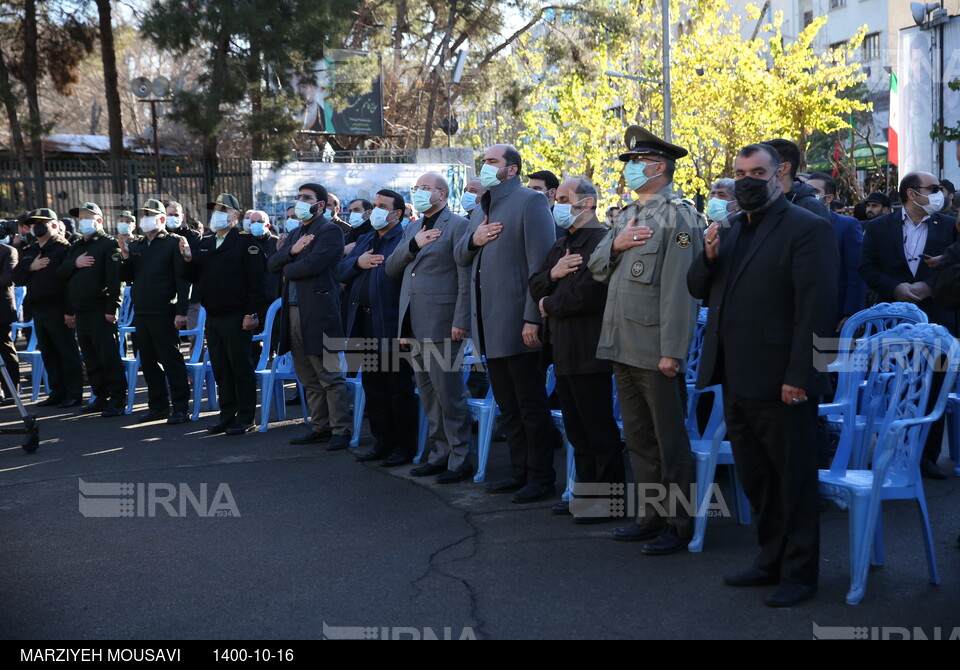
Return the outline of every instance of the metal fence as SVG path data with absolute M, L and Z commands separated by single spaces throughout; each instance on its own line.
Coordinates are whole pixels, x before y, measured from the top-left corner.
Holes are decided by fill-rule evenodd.
M 24 176 L 17 161 L 0 161 L 0 216 L 12 217 L 37 207 L 49 207 L 63 217 L 69 210 L 85 201 L 93 201 L 100 205 L 107 220 L 113 222 L 121 210 L 138 208 L 147 198 L 172 199 L 180 201 L 190 215 L 206 220 L 205 204 L 219 193 L 233 193 L 244 207 L 252 201 L 252 182 L 251 165 L 249 159 L 220 159 L 214 162 L 195 158 L 161 158 L 158 181 L 157 162 L 153 157 L 139 157 L 116 162 L 100 157 L 85 157 L 76 159 L 44 161 L 43 188 L 37 175 Z

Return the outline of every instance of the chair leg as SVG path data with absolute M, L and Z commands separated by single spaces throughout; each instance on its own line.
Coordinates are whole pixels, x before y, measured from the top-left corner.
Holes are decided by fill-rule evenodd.
M 882 514 L 878 514 L 877 520 L 874 531 L 871 562 L 871 565 L 879 567 L 883 566 L 884 562 L 884 550 L 883 531 Z
M 421 403 L 419 407 L 418 434 L 417 440 L 418 444 L 418 449 L 414 462 L 418 464 L 421 463 L 426 447 L 429 429 L 429 423 L 427 419 Z
M 138 366 L 134 365 L 130 365 L 127 371 L 127 405 L 125 411 L 126 414 L 132 414 L 135 397 L 137 378 Z
M 201 410 L 203 387 L 203 377 L 195 372 L 192 372 L 192 396 L 193 408 L 192 421 L 197 421 L 199 417 Z
M 577 477 L 573 447 L 564 435 L 565 448 L 566 454 L 566 488 L 562 496 L 562 500 L 569 502 L 573 497 L 573 493 L 572 489 L 576 482 Z
M 930 582 L 934 584 L 940 584 L 940 580 L 936 563 L 936 559 L 934 550 L 932 533 L 929 522 L 928 512 L 922 488 L 918 490 L 917 500 L 921 518 L 923 536 L 930 578 Z
M 483 483 L 485 479 L 486 470 L 488 462 L 495 416 L 492 408 L 485 408 L 480 414 L 478 424 L 478 434 L 477 438 L 478 448 L 478 465 L 477 472 L 474 478 L 474 483 Z
M 267 432 L 273 395 L 274 387 L 274 382 L 271 375 L 262 381 L 261 388 L 261 396 L 260 400 L 261 414 L 261 420 L 259 432 Z
M 704 499 L 704 495 L 708 487 L 703 484 L 708 478 L 709 463 L 709 459 L 695 459 L 696 473 L 697 509 L 694 519 L 694 534 L 692 539 L 688 546 L 688 551 L 697 553 L 702 551 L 705 535 L 706 525 L 707 519 L 702 509 Z
M 278 379 L 274 380 L 274 387 L 273 396 L 280 400 L 276 403 L 276 409 L 275 409 L 277 421 L 282 421 L 286 420 L 286 402 L 285 385 L 283 379 Z
M 851 501 L 849 513 L 851 562 L 851 578 L 850 589 L 846 597 L 846 602 L 851 605 L 856 605 L 860 603 L 865 594 L 869 573 L 870 560 L 873 549 L 875 531 L 877 527 L 877 520 L 882 512 L 880 500 L 854 496 Z
M 365 405 L 365 393 L 361 384 L 358 383 L 354 385 L 355 393 L 353 419 L 353 433 L 351 437 L 350 446 L 356 448 L 359 444 Z

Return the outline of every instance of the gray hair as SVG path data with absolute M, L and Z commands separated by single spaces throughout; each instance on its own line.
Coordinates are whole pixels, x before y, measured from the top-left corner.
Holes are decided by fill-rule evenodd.
M 582 177 L 575 177 L 577 184 L 575 192 L 581 199 L 589 197 L 594 199 L 594 205 L 592 209 L 596 211 L 598 200 L 598 192 L 594 185 L 586 179 Z
M 716 190 L 723 190 L 727 191 L 730 195 L 734 194 L 735 185 L 735 181 L 731 178 L 723 178 L 716 181 L 711 187 L 711 191 Z

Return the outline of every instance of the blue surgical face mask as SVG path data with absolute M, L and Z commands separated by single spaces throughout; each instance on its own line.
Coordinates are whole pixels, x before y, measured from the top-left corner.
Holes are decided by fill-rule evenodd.
M 244 218 L 242 223 L 243 229 L 244 231 L 249 232 L 250 232 L 251 228 L 251 219 L 248 218 Z
M 476 207 L 477 203 L 477 195 L 471 192 L 464 192 L 461 199 L 460 204 L 461 208 L 465 211 L 470 212 Z
M 252 222 L 250 226 L 250 231 L 254 236 L 258 237 L 262 237 L 265 233 L 265 223 L 261 221 L 256 222 Z
M 118 234 L 123 235 L 129 235 L 131 231 L 131 224 L 128 222 L 118 222 L 117 227 L 118 225 Z
M 563 204 L 558 203 L 554 205 L 553 215 L 556 225 L 565 230 L 569 229 L 575 222 L 579 215 L 572 214 L 573 204 Z M 581 200 L 574 204 L 579 204 Z
M 499 170 L 500 169 L 489 164 L 484 164 L 479 174 L 479 177 L 482 184 L 486 189 L 490 189 L 500 184 L 501 183 L 497 176 Z
M 173 230 L 179 228 L 181 224 L 181 221 L 179 217 L 171 216 L 166 218 L 166 224 L 165 224 L 168 229 Z
M 362 212 L 351 212 L 349 218 L 348 222 L 351 227 L 356 228 L 360 227 L 364 223 L 363 214 Z
M 641 161 L 628 161 L 624 169 L 624 176 L 626 184 L 630 189 L 635 191 L 641 188 L 651 179 L 643 173 L 648 163 Z
M 214 231 L 221 231 L 229 227 L 228 212 L 220 211 L 216 211 L 211 215 L 210 222 L 210 228 Z
M 301 221 L 308 221 L 314 217 L 314 213 L 311 211 L 313 206 L 299 200 L 295 205 L 295 216 Z
M 78 228 L 81 234 L 85 236 L 89 236 L 94 234 L 97 229 L 96 221 L 93 219 L 84 219 L 80 220 Z
M 412 203 L 415 209 L 420 213 L 424 213 L 430 209 L 434 205 L 431 201 L 431 192 L 420 190 L 418 190 L 413 194 Z
M 711 198 L 708 202 L 706 210 L 706 214 L 709 219 L 714 222 L 721 221 L 727 218 L 729 214 L 728 207 L 729 202 L 718 198 Z
M 380 230 L 384 228 L 388 225 L 387 218 L 390 212 L 386 210 L 378 207 L 373 209 L 370 218 L 371 226 L 376 230 Z
M 296 218 L 287 218 L 284 227 L 286 232 L 289 233 L 297 229 L 300 225 L 300 220 Z

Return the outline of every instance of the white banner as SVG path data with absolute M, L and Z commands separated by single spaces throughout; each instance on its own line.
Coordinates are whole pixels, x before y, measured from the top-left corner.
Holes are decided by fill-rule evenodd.
M 899 94 L 899 174 L 901 178 L 909 172 L 915 171 L 938 172 L 935 162 L 935 145 L 930 135 L 939 114 L 934 113 L 934 85 L 939 67 L 939 54 L 934 54 L 930 31 L 922 31 L 917 27 L 899 30 L 898 74 Z

